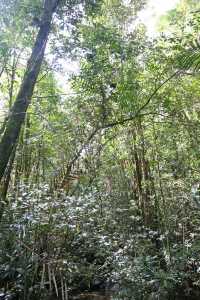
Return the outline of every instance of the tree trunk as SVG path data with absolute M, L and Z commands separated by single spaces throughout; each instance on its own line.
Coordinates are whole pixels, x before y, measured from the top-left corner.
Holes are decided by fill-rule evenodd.
M 15 145 L 19 136 L 20 130 L 24 121 L 28 107 L 30 103 L 37 78 L 40 71 L 41 66 L 43 59 L 47 41 L 51 26 L 52 17 L 54 12 L 58 5 L 59 0 L 45 0 L 44 7 L 44 11 L 41 19 L 39 32 L 38 32 L 31 56 L 28 62 L 25 74 L 19 91 L 14 104 L 11 110 L 2 139 L 0 143 L 0 182 L 4 174 L 12 152 Z

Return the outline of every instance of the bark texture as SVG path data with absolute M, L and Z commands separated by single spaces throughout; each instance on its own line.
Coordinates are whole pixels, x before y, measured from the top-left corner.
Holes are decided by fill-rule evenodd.
M 8 118 L 5 129 L 0 144 L 0 182 L 1 182 L 13 150 L 17 141 L 22 126 L 25 119 L 27 109 L 28 109 L 33 93 L 35 84 L 39 74 L 41 66 L 44 56 L 45 49 L 51 27 L 52 17 L 54 12 L 58 6 L 59 0 L 45 0 L 44 7 L 44 11 L 41 19 L 40 26 L 33 49 L 32 48 L 32 53 L 28 62 L 25 74 L 19 91 Z

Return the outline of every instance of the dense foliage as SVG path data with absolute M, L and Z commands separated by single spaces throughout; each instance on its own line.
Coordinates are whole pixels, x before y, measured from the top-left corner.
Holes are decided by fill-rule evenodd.
M 19 118 L 23 113 L 24 119 L 15 143 L 10 137 L 12 151 L 5 169 L 0 168 L 2 175 L 0 190 L 0 299 L 32 300 L 37 299 L 98 299 L 94 298 L 82 298 L 84 293 L 111 294 L 115 300 L 200 299 L 200 161 L 199 157 L 200 133 L 199 74 L 200 60 L 200 4 L 196 0 L 180 1 L 175 8 L 160 19 L 159 26 L 160 33 L 154 38 L 147 36 L 145 25 L 138 23 L 137 13 L 146 6 L 145 1 L 136 0 L 128 1 L 113 0 L 105 1 L 67 1 L 61 0 L 53 11 L 53 19 L 45 54 L 33 87 L 34 91 L 26 110 L 18 111 Z M 50 1 L 2 0 L 0 4 L 0 122 L 0 150 L 8 128 L 12 122 L 13 108 L 19 100 L 19 91 L 30 70 L 30 56 L 42 27 L 43 4 Z M 77 68 L 68 72 L 74 64 Z

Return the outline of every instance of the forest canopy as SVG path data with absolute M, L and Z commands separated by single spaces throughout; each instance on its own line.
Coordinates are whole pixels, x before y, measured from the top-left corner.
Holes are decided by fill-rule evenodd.
M 148 0 L 0 0 L 0 257 L 0 299 L 27 300 L 45 299 L 76 300 L 169 300 L 200 299 L 200 110 L 200 2 L 196 0 L 179 0 L 173 7 L 158 18 L 155 34 L 151 35 L 147 23 L 142 22 L 140 16 L 146 12 L 154 1 Z

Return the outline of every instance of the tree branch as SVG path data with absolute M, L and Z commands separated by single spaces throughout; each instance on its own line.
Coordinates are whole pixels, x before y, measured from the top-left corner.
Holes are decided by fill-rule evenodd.
M 123 119 L 118 121 L 116 121 L 112 123 L 107 124 L 101 129 L 111 128 L 118 125 L 122 125 L 128 122 L 133 120 L 140 115 L 140 112 L 146 108 L 146 107 L 157 93 L 164 85 L 177 75 L 178 75 L 182 72 L 180 71 L 176 71 L 169 77 L 158 86 L 148 98 L 146 102 L 140 107 L 134 115 L 128 118 Z

